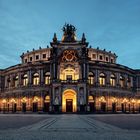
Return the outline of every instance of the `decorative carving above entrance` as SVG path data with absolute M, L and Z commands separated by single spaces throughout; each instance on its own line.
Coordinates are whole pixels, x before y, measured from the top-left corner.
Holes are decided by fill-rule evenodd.
M 73 62 L 77 61 L 77 56 L 76 51 L 72 50 L 66 50 L 63 52 L 62 61 L 63 62 Z

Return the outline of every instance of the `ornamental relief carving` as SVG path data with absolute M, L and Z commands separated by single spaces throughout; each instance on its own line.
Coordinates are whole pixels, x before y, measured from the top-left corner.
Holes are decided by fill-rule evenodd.
M 62 62 L 76 62 L 78 59 L 76 51 L 72 50 L 65 50 L 63 53 L 62 58 Z

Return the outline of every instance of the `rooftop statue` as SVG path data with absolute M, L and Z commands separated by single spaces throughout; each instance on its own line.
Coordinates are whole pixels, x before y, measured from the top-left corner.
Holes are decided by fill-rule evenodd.
M 76 41 L 76 37 L 75 33 L 76 29 L 73 25 L 69 24 L 65 24 L 62 29 L 64 33 L 63 32 L 63 36 L 62 41 L 65 42 L 72 42 Z

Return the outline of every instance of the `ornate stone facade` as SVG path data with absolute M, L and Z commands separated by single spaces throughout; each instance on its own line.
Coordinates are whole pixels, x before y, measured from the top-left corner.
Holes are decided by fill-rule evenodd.
M 52 113 L 61 112 L 82 112 L 86 113 L 105 112 L 112 112 L 117 113 L 121 112 L 138 113 L 140 112 L 140 70 L 135 70 L 122 65 L 117 64 L 116 61 L 117 57 L 115 53 L 108 52 L 105 50 L 96 49 L 88 46 L 88 42 L 86 42 L 85 34 L 83 34 L 81 40 L 78 41 L 76 38 L 76 30 L 74 26 L 68 24 L 63 27 L 64 33 L 61 41 L 58 40 L 56 34 L 54 34 L 53 40 L 47 48 L 39 48 L 38 50 L 34 50 L 30 52 L 24 53 L 21 56 L 22 63 L 5 69 L 0 70 L 0 111 L 5 113 L 6 112 L 48 112 Z

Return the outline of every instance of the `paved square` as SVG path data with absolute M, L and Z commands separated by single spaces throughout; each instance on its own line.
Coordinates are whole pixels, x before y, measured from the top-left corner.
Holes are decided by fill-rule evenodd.
M 140 115 L 138 114 L 130 114 L 132 115 L 127 114 L 105 115 L 78 115 L 74 114 L 56 115 L 50 115 L 24 114 L 26 115 L 19 114 L 15 115 L 11 114 L 1 114 L 0 117 L 0 140 L 55 140 L 108 140 L 140 140 Z

